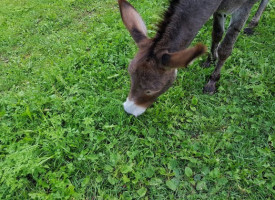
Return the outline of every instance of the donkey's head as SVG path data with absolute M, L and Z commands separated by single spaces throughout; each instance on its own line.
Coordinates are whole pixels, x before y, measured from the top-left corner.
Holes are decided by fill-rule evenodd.
M 149 39 L 147 36 L 147 29 L 141 17 L 131 4 L 124 0 L 118 0 L 122 19 L 126 27 L 135 41 L 139 49 L 139 50 L 135 57 L 131 62 L 128 69 L 131 77 L 131 89 L 127 99 L 124 104 L 124 108 L 127 113 L 137 116 L 141 115 L 154 101 L 172 85 L 176 77 L 177 68 L 184 68 L 194 59 L 204 53 L 206 49 L 204 45 L 199 44 L 195 47 L 176 52 L 170 53 L 167 47 L 163 46 L 157 51 L 153 51 L 154 44 L 154 40 Z

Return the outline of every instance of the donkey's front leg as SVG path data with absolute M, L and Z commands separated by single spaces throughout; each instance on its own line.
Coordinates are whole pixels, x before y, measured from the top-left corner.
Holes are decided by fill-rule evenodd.
M 208 57 L 206 61 L 202 64 L 202 67 L 206 68 L 210 67 L 213 62 L 214 64 L 218 57 L 217 50 L 219 43 L 221 40 L 223 36 L 224 30 L 224 24 L 226 16 L 225 14 L 215 13 L 214 12 L 213 18 L 214 16 L 212 35 L 212 39 L 211 52 Z
M 246 3 L 236 11 L 232 14 L 231 22 L 229 26 L 229 28 L 221 44 L 219 45 L 218 50 L 218 61 L 215 69 L 210 78 L 209 82 L 205 85 L 204 90 L 205 93 L 213 94 L 216 90 L 216 83 L 219 82 L 221 69 L 225 62 L 227 58 L 231 55 L 233 47 L 235 42 L 249 15 L 251 9 L 253 5 L 257 0 L 253 0 Z
M 269 1 L 270 0 L 262 0 L 260 5 L 256 13 L 253 18 L 250 22 L 247 28 L 244 29 L 244 33 L 248 35 L 252 35 L 254 32 L 254 30 L 253 30 L 258 24 L 263 12 L 265 9 Z

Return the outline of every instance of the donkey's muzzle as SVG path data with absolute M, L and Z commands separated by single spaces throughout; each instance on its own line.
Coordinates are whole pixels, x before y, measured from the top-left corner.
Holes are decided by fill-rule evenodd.
M 125 103 L 124 101 L 123 107 L 124 105 L 124 110 L 129 114 L 131 114 L 135 116 L 136 117 L 137 117 L 142 114 L 146 111 L 146 108 L 138 105 L 134 103 L 136 102 L 129 100 L 129 99 L 128 97 Z

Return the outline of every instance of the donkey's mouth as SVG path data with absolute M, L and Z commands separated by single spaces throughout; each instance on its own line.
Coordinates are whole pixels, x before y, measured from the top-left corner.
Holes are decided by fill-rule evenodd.
M 135 102 L 130 100 L 129 99 L 128 97 L 125 103 L 124 101 L 123 107 L 124 105 L 124 110 L 129 114 L 131 114 L 135 116 L 136 117 L 137 117 L 142 114 L 146 111 L 146 108 L 142 106 L 135 104 Z

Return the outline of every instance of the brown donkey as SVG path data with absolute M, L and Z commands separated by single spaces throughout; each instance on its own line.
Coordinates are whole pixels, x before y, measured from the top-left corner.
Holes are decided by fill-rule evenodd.
M 135 41 L 139 49 L 137 54 L 130 64 L 128 70 L 131 77 L 131 87 L 130 92 L 124 106 L 125 111 L 130 114 L 137 116 L 141 115 L 153 102 L 173 84 L 177 74 L 177 68 L 184 68 L 196 58 L 206 52 L 206 48 L 202 43 L 191 48 L 187 48 L 190 44 L 200 29 L 213 14 L 214 16 L 214 23 L 213 27 L 211 55 L 204 65 L 207 66 L 217 58 L 217 62 L 215 70 L 211 76 L 209 81 L 204 88 L 204 91 L 211 94 L 215 92 L 215 86 L 220 77 L 220 70 L 224 63 L 231 53 L 234 44 L 238 35 L 248 18 L 251 8 L 259 0 L 170 0 L 170 5 L 164 16 L 163 20 L 160 24 L 156 35 L 153 39 L 149 39 L 147 35 L 147 29 L 141 17 L 131 4 L 124 0 L 118 0 L 120 9 L 121 16 L 126 27 Z M 226 14 L 232 14 L 232 19 L 226 34 L 221 44 L 219 44 L 222 38 L 224 27 L 224 21 Z

